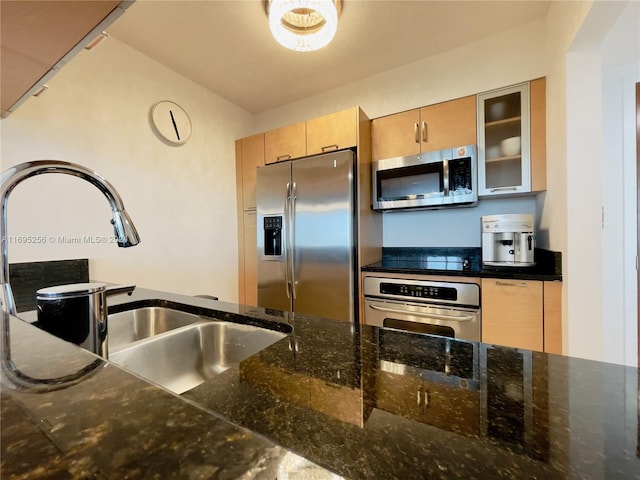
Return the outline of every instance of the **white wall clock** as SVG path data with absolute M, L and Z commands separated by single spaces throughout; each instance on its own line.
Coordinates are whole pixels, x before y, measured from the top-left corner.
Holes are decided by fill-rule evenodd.
M 176 145 L 180 145 L 186 143 L 190 138 L 192 131 L 192 127 L 190 119 L 187 113 L 178 105 L 171 101 L 164 100 L 156 103 L 152 108 L 151 115 L 152 123 L 158 134 L 169 143 Z

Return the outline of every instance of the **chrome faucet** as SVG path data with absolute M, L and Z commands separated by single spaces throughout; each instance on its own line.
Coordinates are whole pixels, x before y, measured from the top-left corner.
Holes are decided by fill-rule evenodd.
M 0 237 L 2 242 L 1 257 L 0 288 L 0 309 L 14 315 L 17 313 L 9 277 L 8 249 L 9 239 L 7 233 L 7 202 L 10 194 L 15 187 L 24 180 L 30 177 L 47 173 L 61 173 L 79 177 L 94 185 L 105 195 L 112 209 L 112 223 L 119 247 L 128 247 L 137 245 L 140 241 L 138 233 L 124 207 L 123 201 L 117 191 L 105 178 L 83 166 L 63 161 L 49 160 L 42 160 L 23 163 L 10 168 L 2 173 L 0 191 L 1 212 L 0 225 Z

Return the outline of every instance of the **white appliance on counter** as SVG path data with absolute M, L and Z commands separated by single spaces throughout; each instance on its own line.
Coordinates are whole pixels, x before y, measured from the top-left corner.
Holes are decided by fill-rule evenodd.
M 534 266 L 535 232 L 533 214 L 502 214 L 482 216 L 482 266 L 501 267 L 527 267 Z

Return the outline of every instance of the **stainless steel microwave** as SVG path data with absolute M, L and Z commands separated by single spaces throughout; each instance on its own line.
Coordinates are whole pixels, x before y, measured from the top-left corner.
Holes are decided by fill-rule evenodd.
M 372 208 L 378 211 L 389 211 L 397 209 L 433 209 L 457 206 L 475 206 L 478 200 L 477 179 L 477 158 L 475 144 L 415 155 L 386 159 L 373 162 L 372 169 Z

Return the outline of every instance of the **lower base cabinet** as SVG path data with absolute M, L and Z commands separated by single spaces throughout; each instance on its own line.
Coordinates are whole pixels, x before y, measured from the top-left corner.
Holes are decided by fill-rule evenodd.
M 385 411 L 410 418 L 417 421 L 443 429 L 467 435 L 480 435 L 480 394 L 476 391 L 469 391 L 417 378 L 407 375 L 400 375 L 388 372 L 378 371 L 376 377 L 376 407 Z
M 482 316 L 482 342 L 487 343 L 550 353 L 562 354 L 561 301 L 561 283 L 537 281 L 483 278 L 481 284 Z
M 256 211 L 245 211 L 242 218 L 243 224 L 241 247 L 241 251 L 239 256 L 241 264 L 240 273 L 240 303 L 250 306 L 257 306 L 258 302 L 257 281 L 257 252 L 256 248 L 257 240 L 257 236 Z
M 300 407 L 309 408 L 326 415 L 362 428 L 365 420 L 362 389 L 344 386 L 332 383 L 291 370 L 293 363 L 287 369 L 262 360 L 260 355 L 255 355 L 240 363 L 240 382 L 273 397 Z

